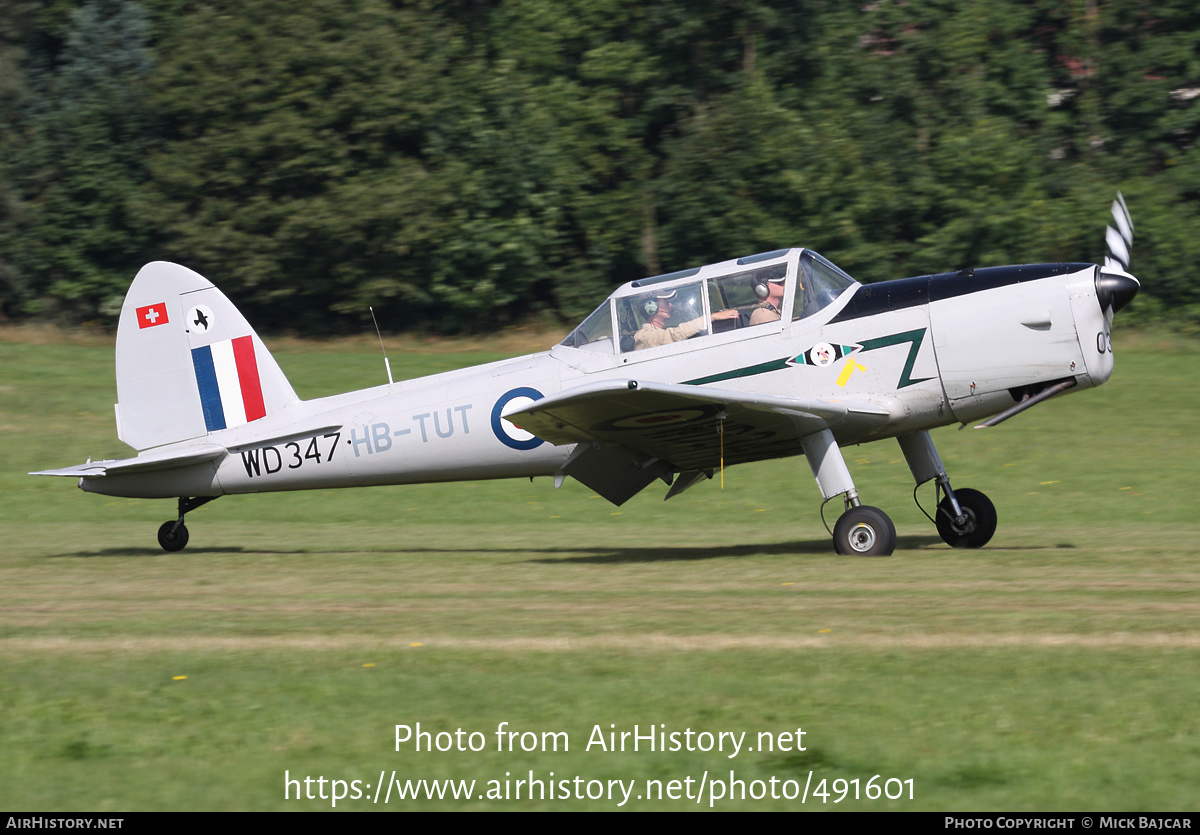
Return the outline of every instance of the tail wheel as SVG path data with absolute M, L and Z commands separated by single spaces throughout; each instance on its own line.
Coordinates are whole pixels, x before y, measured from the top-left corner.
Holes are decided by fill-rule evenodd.
M 894 525 L 888 516 L 879 508 L 862 505 L 850 509 L 839 518 L 834 528 L 834 545 L 836 553 L 844 555 L 873 556 L 890 556 L 895 548 L 897 538 Z
M 181 550 L 187 545 L 189 538 L 189 533 L 187 528 L 183 523 L 172 520 L 164 523 L 158 530 L 158 542 L 163 549 L 169 552 L 177 552 Z
M 997 527 L 997 515 L 994 505 L 986 495 L 979 491 L 968 488 L 953 491 L 966 519 L 962 524 L 955 524 L 954 514 L 948 497 L 944 498 L 938 505 L 936 516 L 936 526 L 939 534 L 946 543 L 955 548 L 981 548 L 988 543 L 994 534 Z

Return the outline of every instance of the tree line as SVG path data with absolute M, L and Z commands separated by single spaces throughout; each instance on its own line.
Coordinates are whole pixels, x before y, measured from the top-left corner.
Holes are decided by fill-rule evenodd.
M 1191 271 L 1200 260 L 1200 103 L 1200 8 L 1190 0 L 859 0 L 253 0 L 0 0 L 0 316 L 113 325 L 132 275 L 150 259 L 175 260 L 213 279 L 262 329 L 314 334 L 360 331 L 373 304 L 390 328 L 469 332 L 527 319 L 577 320 L 622 281 L 794 244 L 813 247 L 863 282 L 1003 263 L 1101 259 L 1108 204 L 1121 188 L 1137 225 L 1132 268 L 1145 285 L 1134 310 L 1142 320 L 1200 324 L 1200 288 Z

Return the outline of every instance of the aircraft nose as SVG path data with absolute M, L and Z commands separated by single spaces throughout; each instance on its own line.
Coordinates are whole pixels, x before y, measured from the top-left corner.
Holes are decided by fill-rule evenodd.
M 1106 272 L 1101 269 L 1095 280 L 1096 293 L 1101 309 L 1106 310 L 1111 306 L 1114 313 L 1121 310 L 1133 300 L 1140 288 L 1140 282 L 1129 274 Z

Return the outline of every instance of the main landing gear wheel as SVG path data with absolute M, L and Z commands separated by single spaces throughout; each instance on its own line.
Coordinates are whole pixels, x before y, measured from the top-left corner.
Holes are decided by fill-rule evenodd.
M 938 533 L 946 543 L 955 548 L 981 548 L 989 542 L 997 528 L 997 515 L 994 505 L 986 495 L 979 491 L 968 488 L 954 490 L 954 494 L 966 518 L 965 522 L 960 525 L 955 524 L 953 510 L 948 496 L 938 504 L 935 520 Z
M 187 545 L 189 538 L 189 533 L 187 528 L 183 523 L 172 520 L 164 523 L 158 530 L 158 542 L 163 549 L 169 552 L 177 552 L 181 550 Z
M 880 509 L 865 505 L 849 508 L 837 521 L 834 528 L 834 546 L 837 553 L 843 555 L 874 556 L 890 556 L 895 549 L 897 537 L 894 525 L 888 516 Z

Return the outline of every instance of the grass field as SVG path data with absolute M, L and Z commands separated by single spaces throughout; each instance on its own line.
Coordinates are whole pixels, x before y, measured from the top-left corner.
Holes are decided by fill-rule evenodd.
M 1116 374 L 1107 387 L 1049 402 L 997 428 L 933 433 L 955 484 L 985 490 L 999 508 L 1000 528 L 990 547 L 970 553 L 948 549 L 913 504 L 911 478 L 894 441 L 846 452 L 863 498 L 893 515 L 901 547 L 887 559 L 836 557 L 817 513 L 819 495 L 802 458 L 740 467 L 665 504 L 661 484 L 616 509 L 573 481 L 556 490 L 549 479 L 222 498 L 188 516 L 192 544 L 178 555 L 159 550 L 154 531 L 174 513 L 174 503 L 112 499 L 79 492 L 69 480 L 27 477 L 27 471 L 131 454 L 114 438 L 112 348 L 104 340 L 0 333 L 0 808 L 32 810 L 331 809 L 332 799 L 295 799 L 307 775 L 314 797 L 346 781 L 337 809 L 615 809 L 608 781 L 636 781 L 624 808 L 707 809 L 721 779 L 721 809 L 820 809 L 1197 811 L 1200 764 L 1200 585 L 1197 486 L 1200 345 L 1190 340 L 1118 334 Z M 267 340 L 301 396 L 311 397 L 381 382 L 383 364 L 369 342 L 323 345 Z M 391 350 L 397 378 L 482 362 L 514 352 L 502 340 L 474 349 L 412 342 Z M 474 780 L 476 797 L 498 791 L 502 799 L 369 800 L 393 771 L 398 779 Z M 396 740 L 396 724 L 426 731 L 480 733 L 484 750 L 419 752 Z M 635 727 L 677 734 L 684 750 L 605 751 L 588 740 Z M 903 782 L 903 799 L 865 799 L 873 776 Z M 516 800 L 517 781 L 531 775 L 553 799 Z M 548 732 L 565 732 L 569 750 L 538 750 Z M 520 735 L 500 751 L 495 731 L 502 722 Z M 687 750 L 708 743 L 703 731 L 723 740 L 724 751 Z M 734 757 L 722 732 L 746 733 Z M 809 786 L 807 801 L 770 798 Z M 679 799 L 647 799 L 656 784 Z M 601 785 L 604 798 L 573 799 Z

